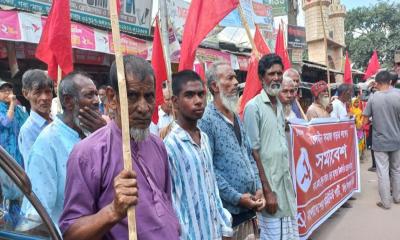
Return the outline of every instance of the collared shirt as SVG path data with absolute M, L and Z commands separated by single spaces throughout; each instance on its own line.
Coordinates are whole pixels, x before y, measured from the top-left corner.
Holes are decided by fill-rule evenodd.
M 265 171 L 266 177 L 271 187 L 272 191 L 276 193 L 279 207 L 277 212 L 273 215 L 263 212 L 265 216 L 274 218 L 291 217 L 295 217 L 296 207 L 296 203 L 294 190 L 289 165 L 289 151 L 285 133 L 285 120 L 282 105 L 278 100 L 276 113 L 271 105 L 271 101 L 265 91 L 263 91 L 252 99 L 246 106 L 244 114 L 244 125 L 249 137 L 252 148 L 259 151 L 261 161 Z
M 308 109 L 306 115 L 308 119 L 308 120 L 312 120 L 314 118 L 330 118 L 330 115 L 323 106 L 315 102 L 311 104 Z
M 172 181 L 172 191 L 173 203 L 181 228 L 180 240 L 200 240 L 198 239 L 210 240 L 221 239 L 222 236 L 233 236 L 233 231 L 231 227 L 231 215 L 223 206 L 220 198 L 212 163 L 212 156 L 208 138 L 204 132 L 201 132 L 201 141 L 200 145 L 196 144 L 188 133 L 175 122 L 172 127 L 171 131 L 164 140 L 167 149 Z
M 213 163 L 220 195 L 224 206 L 230 213 L 234 214 L 249 211 L 249 209 L 238 206 L 241 195 L 245 193 L 249 193 L 254 195 L 257 189 L 261 189 L 261 183 L 259 178 L 258 169 L 252 155 L 252 150 L 246 133 L 242 124 L 235 113 L 236 122 L 240 131 L 241 144 L 239 142 L 237 137 L 236 137 L 233 124 L 219 111 L 215 107 L 214 103 L 209 103 L 202 118 L 199 122 L 199 126 L 207 135 L 209 139 L 211 148 L 213 155 Z
M 114 200 L 114 179 L 123 169 L 122 142 L 122 134 L 120 128 L 112 121 L 77 144 L 73 150 L 68 161 L 64 211 L 60 220 L 60 229 L 64 234 L 76 220 L 82 217 L 95 214 Z M 163 143 L 159 138 L 152 135 L 140 143 L 131 140 L 131 145 L 133 168 L 137 175 L 138 191 L 139 200 L 136 210 L 137 237 L 141 240 L 147 240 L 162 239 L 175 240 L 179 239 L 178 222 L 172 206 L 170 178 L 166 151 Z M 126 217 L 115 225 L 101 239 L 128 239 L 128 222 Z
M 66 166 L 69 155 L 74 145 L 80 141 L 79 134 L 74 130 L 65 124 L 60 118 L 56 117 L 53 122 L 43 129 L 37 138 L 30 151 L 26 168 L 26 172 L 31 181 L 33 191 L 39 199 L 49 214 L 55 224 L 57 224 L 63 208 L 64 198 L 64 191 L 66 175 Z M 24 216 L 35 215 L 36 211 L 24 200 L 23 208 Z
M 335 118 L 340 119 L 346 118 L 348 113 L 347 112 L 346 105 L 338 99 L 335 99 L 332 103 L 333 110 L 332 111 L 330 114 L 330 116 Z
M 18 137 L 19 149 L 23 157 L 25 166 L 27 165 L 27 162 L 30 150 L 37 138 L 40 133 L 49 123 L 47 120 L 34 111 L 32 110 L 27 120 L 22 126 Z
M 7 116 L 7 113 L 9 109 L 9 104 L 0 101 L 0 144 L 14 159 L 23 169 L 24 166 L 23 158 L 19 150 L 18 143 L 18 137 L 21 127 L 24 123 L 28 117 L 28 114 L 19 106 L 15 106 L 14 111 L 14 117 L 11 121 Z

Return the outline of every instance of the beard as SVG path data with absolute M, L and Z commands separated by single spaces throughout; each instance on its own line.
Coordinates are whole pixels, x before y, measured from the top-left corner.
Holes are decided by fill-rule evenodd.
M 319 98 L 319 103 L 325 108 L 327 108 L 330 102 L 330 101 L 329 97 L 324 96 L 320 95 Z
M 237 111 L 237 104 L 239 99 L 239 95 L 237 94 L 230 96 L 226 94 L 222 91 L 221 90 L 220 96 L 222 104 L 225 108 L 232 112 L 236 113 Z
M 264 82 L 263 81 L 262 85 L 265 92 L 269 95 L 274 97 L 278 96 L 280 91 L 281 91 L 281 84 L 275 83 L 271 83 L 273 84 L 268 85 Z
M 150 132 L 149 128 L 143 129 L 134 128 L 130 128 L 130 134 L 131 138 L 135 140 L 136 141 L 140 142 L 146 140 L 150 134 Z
M 79 128 L 86 137 L 90 135 L 91 133 L 91 131 L 90 131 L 82 126 L 81 127 L 81 123 L 80 120 L 78 116 L 79 116 L 79 106 L 77 105 L 74 106 L 73 117 L 73 121 L 75 125 Z

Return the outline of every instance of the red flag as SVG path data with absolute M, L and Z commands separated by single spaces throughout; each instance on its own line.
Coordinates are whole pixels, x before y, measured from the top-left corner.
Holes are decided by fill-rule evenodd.
M 194 66 L 194 71 L 200 76 L 204 83 L 205 82 L 206 84 L 205 71 L 203 65 L 201 62 L 197 62 L 199 63 L 195 63 Z
M 117 13 L 119 17 L 120 14 L 121 8 L 121 0 L 116 0 Z
M 181 50 L 181 55 L 179 67 L 179 71 L 187 69 L 192 71 L 195 58 L 195 53 L 196 49 L 211 30 L 227 15 L 238 6 L 240 0 L 192 0 L 188 13 L 188 16 L 184 28 Z
M 363 79 L 365 80 L 377 73 L 381 67 L 379 61 L 378 56 L 376 50 L 374 50 L 373 54 L 370 60 L 369 59 L 369 64 L 366 71 Z
M 282 31 L 281 26 L 280 24 L 276 40 L 275 50 L 275 54 L 276 54 L 281 57 L 282 61 L 284 65 L 284 70 L 291 68 L 291 62 L 286 48 L 285 47 L 285 43 L 283 29 Z
M 257 50 L 262 54 L 260 55 L 265 55 L 271 53 L 270 49 L 264 39 L 262 35 L 258 26 L 256 26 L 256 29 L 254 39 L 255 45 L 257 46 Z
M 261 91 L 262 87 L 262 85 L 259 79 L 258 74 L 258 58 L 253 55 L 251 56 L 246 78 L 246 82 L 239 109 L 239 114 L 243 119 L 244 110 L 247 103 L 249 101 Z
M 58 65 L 61 69 L 64 76 L 65 75 L 73 71 L 71 36 L 70 7 L 69 0 L 53 0 L 53 3 L 44 27 L 39 44 L 36 50 L 35 57 L 48 64 L 48 74 L 50 78 L 56 81 L 57 77 Z
M 349 84 L 353 84 L 352 73 L 351 67 L 351 63 L 349 57 L 348 58 L 348 53 L 346 50 L 346 57 L 344 71 L 344 83 Z
M 167 80 L 167 73 L 164 55 L 163 52 L 161 37 L 160 33 L 159 22 L 158 17 L 156 17 L 156 23 L 154 31 L 153 47 L 152 52 L 152 58 L 151 63 L 154 70 L 155 75 L 156 87 L 156 101 L 155 108 L 154 112 L 152 116 L 152 122 L 156 124 L 158 123 L 159 116 L 158 115 L 158 107 L 164 103 L 164 98 L 162 89 L 162 85 L 165 80 Z

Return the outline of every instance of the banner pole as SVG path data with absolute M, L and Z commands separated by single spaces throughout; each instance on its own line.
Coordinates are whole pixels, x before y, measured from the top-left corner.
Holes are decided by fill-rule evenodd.
M 324 42 L 325 58 L 327 73 L 327 79 L 329 88 L 328 89 L 329 94 L 329 98 L 331 98 L 330 74 L 329 65 L 328 50 L 328 46 L 327 37 L 325 29 L 325 22 L 322 9 L 322 0 L 320 0 L 320 11 L 322 24 L 324 36 Z
M 110 16 L 112 31 L 112 36 L 114 48 L 118 80 L 119 98 L 121 113 L 122 138 L 123 142 L 122 147 L 124 166 L 124 170 L 133 170 L 132 165 L 130 142 L 129 123 L 128 103 L 127 94 L 127 90 L 125 77 L 125 73 L 123 61 L 123 57 L 121 47 L 119 22 L 117 10 L 116 0 L 109 1 L 110 5 Z M 134 207 L 130 207 L 127 212 L 129 236 L 129 240 L 137 240 L 135 209 Z

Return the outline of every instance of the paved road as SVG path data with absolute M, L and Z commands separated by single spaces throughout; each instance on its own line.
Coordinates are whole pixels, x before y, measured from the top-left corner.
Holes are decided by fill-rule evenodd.
M 361 193 L 354 196 L 358 199 L 354 201 L 350 201 L 354 208 L 347 209 L 341 208 L 317 230 L 314 233 L 310 238 L 313 240 L 400 240 L 400 205 L 392 204 L 392 208 L 389 210 L 384 210 L 376 206 L 376 203 L 379 199 L 376 173 L 366 171 L 371 165 L 370 155 L 368 153 L 368 159 L 361 163 Z

